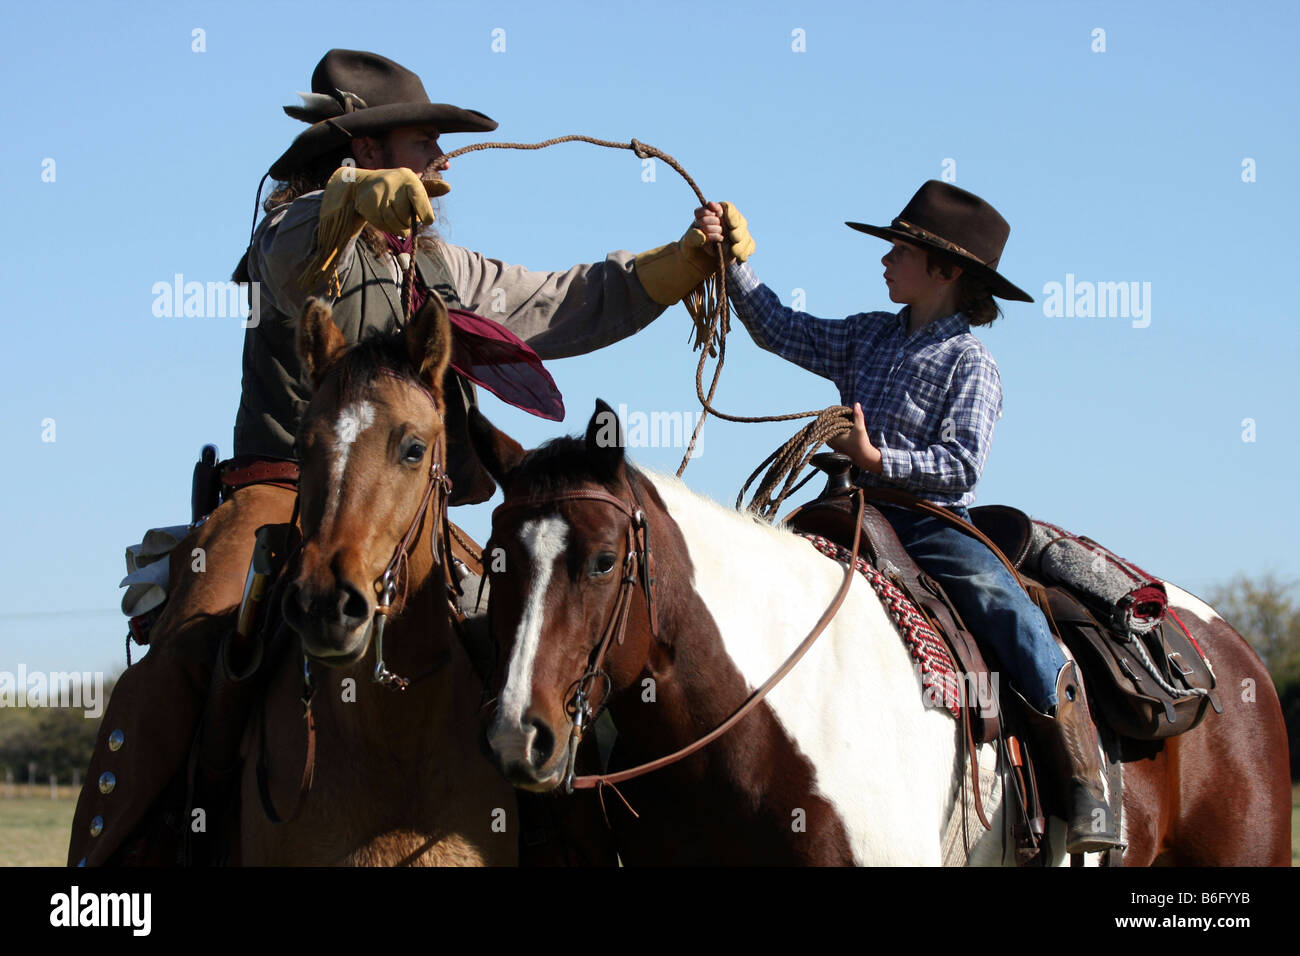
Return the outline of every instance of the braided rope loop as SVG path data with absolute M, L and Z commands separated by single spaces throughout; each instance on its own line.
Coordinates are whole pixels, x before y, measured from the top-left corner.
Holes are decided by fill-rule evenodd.
M 852 429 L 852 411 L 844 406 L 832 406 L 826 409 L 767 416 L 738 416 L 719 411 L 712 405 L 725 361 L 725 341 L 730 328 L 730 307 L 726 281 L 726 262 L 721 242 L 717 245 L 717 270 L 682 300 L 695 325 L 693 348 L 701 353 L 695 375 L 696 393 L 704 412 L 697 422 L 676 475 L 681 478 L 691 458 L 707 415 L 738 423 L 759 423 L 814 418 L 764 461 L 746 481 L 737 499 L 737 508 L 750 485 L 764 468 L 769 468 L 746 508 L 769 522 L 774 520 L 783 502 L 812 476 L 795 483 L 819 445 Z M 634 139 L 624 142 L 573 134 L 533 143 L 499 142 L 476 142 L 444 154 L 444 162 L 474 152 L 491 149 L 537 150 L 568 142 L 582 142 L 606 148 L 631 150 L 639 159 L 656 158 L 665 162 L 688 183 L 702 207 L 709 205 L 701 189 L 675 158 L 658 148 Z M 716 356 L 717 360 L 706 396 L 703 384 L 704 370 L 708 359 Z

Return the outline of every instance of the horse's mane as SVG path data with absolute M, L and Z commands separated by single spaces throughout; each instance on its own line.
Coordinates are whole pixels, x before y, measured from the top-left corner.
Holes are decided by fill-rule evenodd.
M 417 377 L 411 362 L 406 336 L 403 331 L 383 332 L 372 328 L 368 330 L 360 342 L 347 350 L 329 370 L 329 375 L 338 377 L 341 403 L 345 403 L 360 398 L 364 387 L 380 374 L 390 374 L 416 387 L 425 387 Z
M 585 439 L 572 436 L 562 436 L 548 441 L 528 452 L 516 469 L 515 476 L 532 490 L 534 494 L 545 495 L 557 494 L 584 484 L 597 484 L 615 494 L 620 490 L 616 482 L 606 479 L 595 471 L 587 453 Z M 625 459 L 626 470 L 630 482 L 639 489 L 645 480 L 640 472 Z
M 750 512 L 730 507 L 692 489 L 677 477 L 663 473 L 647 470 L 641 473 L 642 480 L 652 485 L 669 506 L 679 524 L 684 520 L 692 522 L 703 519 L 711 524 L 717 522 L 727 526 L 729 533 L 755 535 L 786 547 L 800 541 L 782 525 L 772 525 Z M 693 515 L 682 514 L 682 508 L 688 509 Z
M 647 469 L 640 469 L 625 457 L 624 464 L 630 482 L 639 494 L 647 486 L 655 489 L 674 512 L 674 517 L 680 524 L 684 516 L 679 513 L 683 507 L 712 523 L 719 522 L 728 525 L 732 533 L 760 535 L 786 547 L 798 540 L 782 527 L 774 527 L 752 514 L 728 507 L 691 489 L 677 477 Z M 527 454 L 518 467 L 516 477 L 536 495 L 543 496 L 561 493 L 584 484 L 597 484 L 617 495 L 621 489 L 616 482 L 606 480 L 593 470 L 584 438 L 565 436 L 548 441 Z

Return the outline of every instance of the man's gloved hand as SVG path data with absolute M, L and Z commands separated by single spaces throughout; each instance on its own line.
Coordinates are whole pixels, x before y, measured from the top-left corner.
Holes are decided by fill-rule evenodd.
M 731 258 L 745 263 L 755 250 L 756 244 L 749 232 L 746 219 L 732 203 L 722 201 L 721 206 L 724 213 L 724 221 L 727 228 L 727 238 L 731 247 L 727 250 L 729 262 Z
M 350 210 L 383 231 L 396 235 L 408 236 L 413 216 L 418 216 L 420 223 L 431 224 L 435 218 L 429 199 L 430 194 L 442 195 L 449 189 L 442 181 L 425 182 L 410 168 L 381 169 L 375 170 L 344 166 L 337 170 L 327 183 L 322 203 L 322 222 L 335 211 Z M 431 192 L 429 187 L 441 191 Z
M 723 242 L 724 255 L 728 263 L 733 260 L 745 261 L 754 251 L 755 244 L 747 229 L 747 222 L 734 205 L 725 202 L 709 204 L 696 210 L 694 224 L 678 242 L 642 253 L 635 259 L 637 274 L 650 297 L 661 304 L 672 306 L 713 273 L 717 266 L 715 243 Z
M 385 232 L 402 236 L 409 235 L 413 218 L 426 225 L 436 219 L 428 197 L 445 195 L 451 187 L 442 180 L 423 180 L 410 168 L 367 169 L 342 165 L 328 180 L 322 197 L 315 256 L 303 275 L 305 285 L 312 287 L 326 274 L 331 275 L 338 257 L 349 242 L 356 239 L 367 221 Z
M 692 226 L 679 241 L 640 253 L 634 260 L 636 273 L 648 295 L 659 304 L 667 306 L 675 304 L 714 273 L 717 262 L 714 248 L 707 243 L 705 233 Z

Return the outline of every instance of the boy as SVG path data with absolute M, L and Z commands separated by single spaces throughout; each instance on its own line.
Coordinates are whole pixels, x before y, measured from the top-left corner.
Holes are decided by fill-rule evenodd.
M 727 271 L 733 306 L 757 345 L 837 384 L 843 403 L 854 408 L 853 430 L 828 443 L 860 468 L 859 484 L 900 488 L 945 507 L 966 521 L 1002 405 L 1000 374 L 988 349 L 970 331 L 970 325 L 988 325 L 1001 314 L 993 296 L 1032 303 L 1033 299 L 995 271 L 1010 229 L 1007 223 L 987 201 L 949 184 L 932 181 L 925 183 L 889 227 L 848 222 L 849 227 L 891 241 L 892 247 L 881 260 L 891 301 L 905 306 L 899 313 L 870 312 L 831 322 L 787 309 L 744 262 L 732 262 Z M 1040 729 L 1070 768 L 1068 853 L 1093 852 L 1120 845 L 1105 803 L 1097 739 L 1072 669 L 1059 650 L 1042 613 L 996 557 L 982 543 L 937 518 L 900 507 L 878 504 L 918 566 L 941 583 L 971 630 L 994 649 L 1012 685 L 1038 713 Z M 753 249 L 744 219 L 730 206 L 724 212 L 732 248 Z M 715 236 L 725 209 L 713 204 L 697 211 L 696 226 Z

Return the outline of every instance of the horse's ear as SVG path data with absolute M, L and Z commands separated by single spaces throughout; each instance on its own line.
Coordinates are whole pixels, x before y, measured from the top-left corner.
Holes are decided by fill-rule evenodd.
M 508 474 L 515 469 L 525 456 L 525 452 L 521 445 L 504 433 L 495 428 L 476 406 L 470 406 L 468 413 L 467 426 L 471 444 L 492 478 L 503 487 Z
M 326 301 L 313 297 L 305 302 L 298 329 L 298 351 L 314 388 L 318 387 L 326 370 L 347 348 L 346 340 L 332 318 L 332 309 Z
M 606 402 L 598 398 L 595 409 L 586 433 L 586 446 L 588 457 L 598 477 L 607 481 L 616 477 L 624 459 L 624 435 L 617 414 Z
M 431 389 L 440 389 L 444 374 L 449 363 L 451 348 L 451 334 L 449 317 L 445 302 L 434 292 L 430 292 L 419 312 L 412 318 L 406 329 L 406 341 L 410 359 L 421 381 Z

